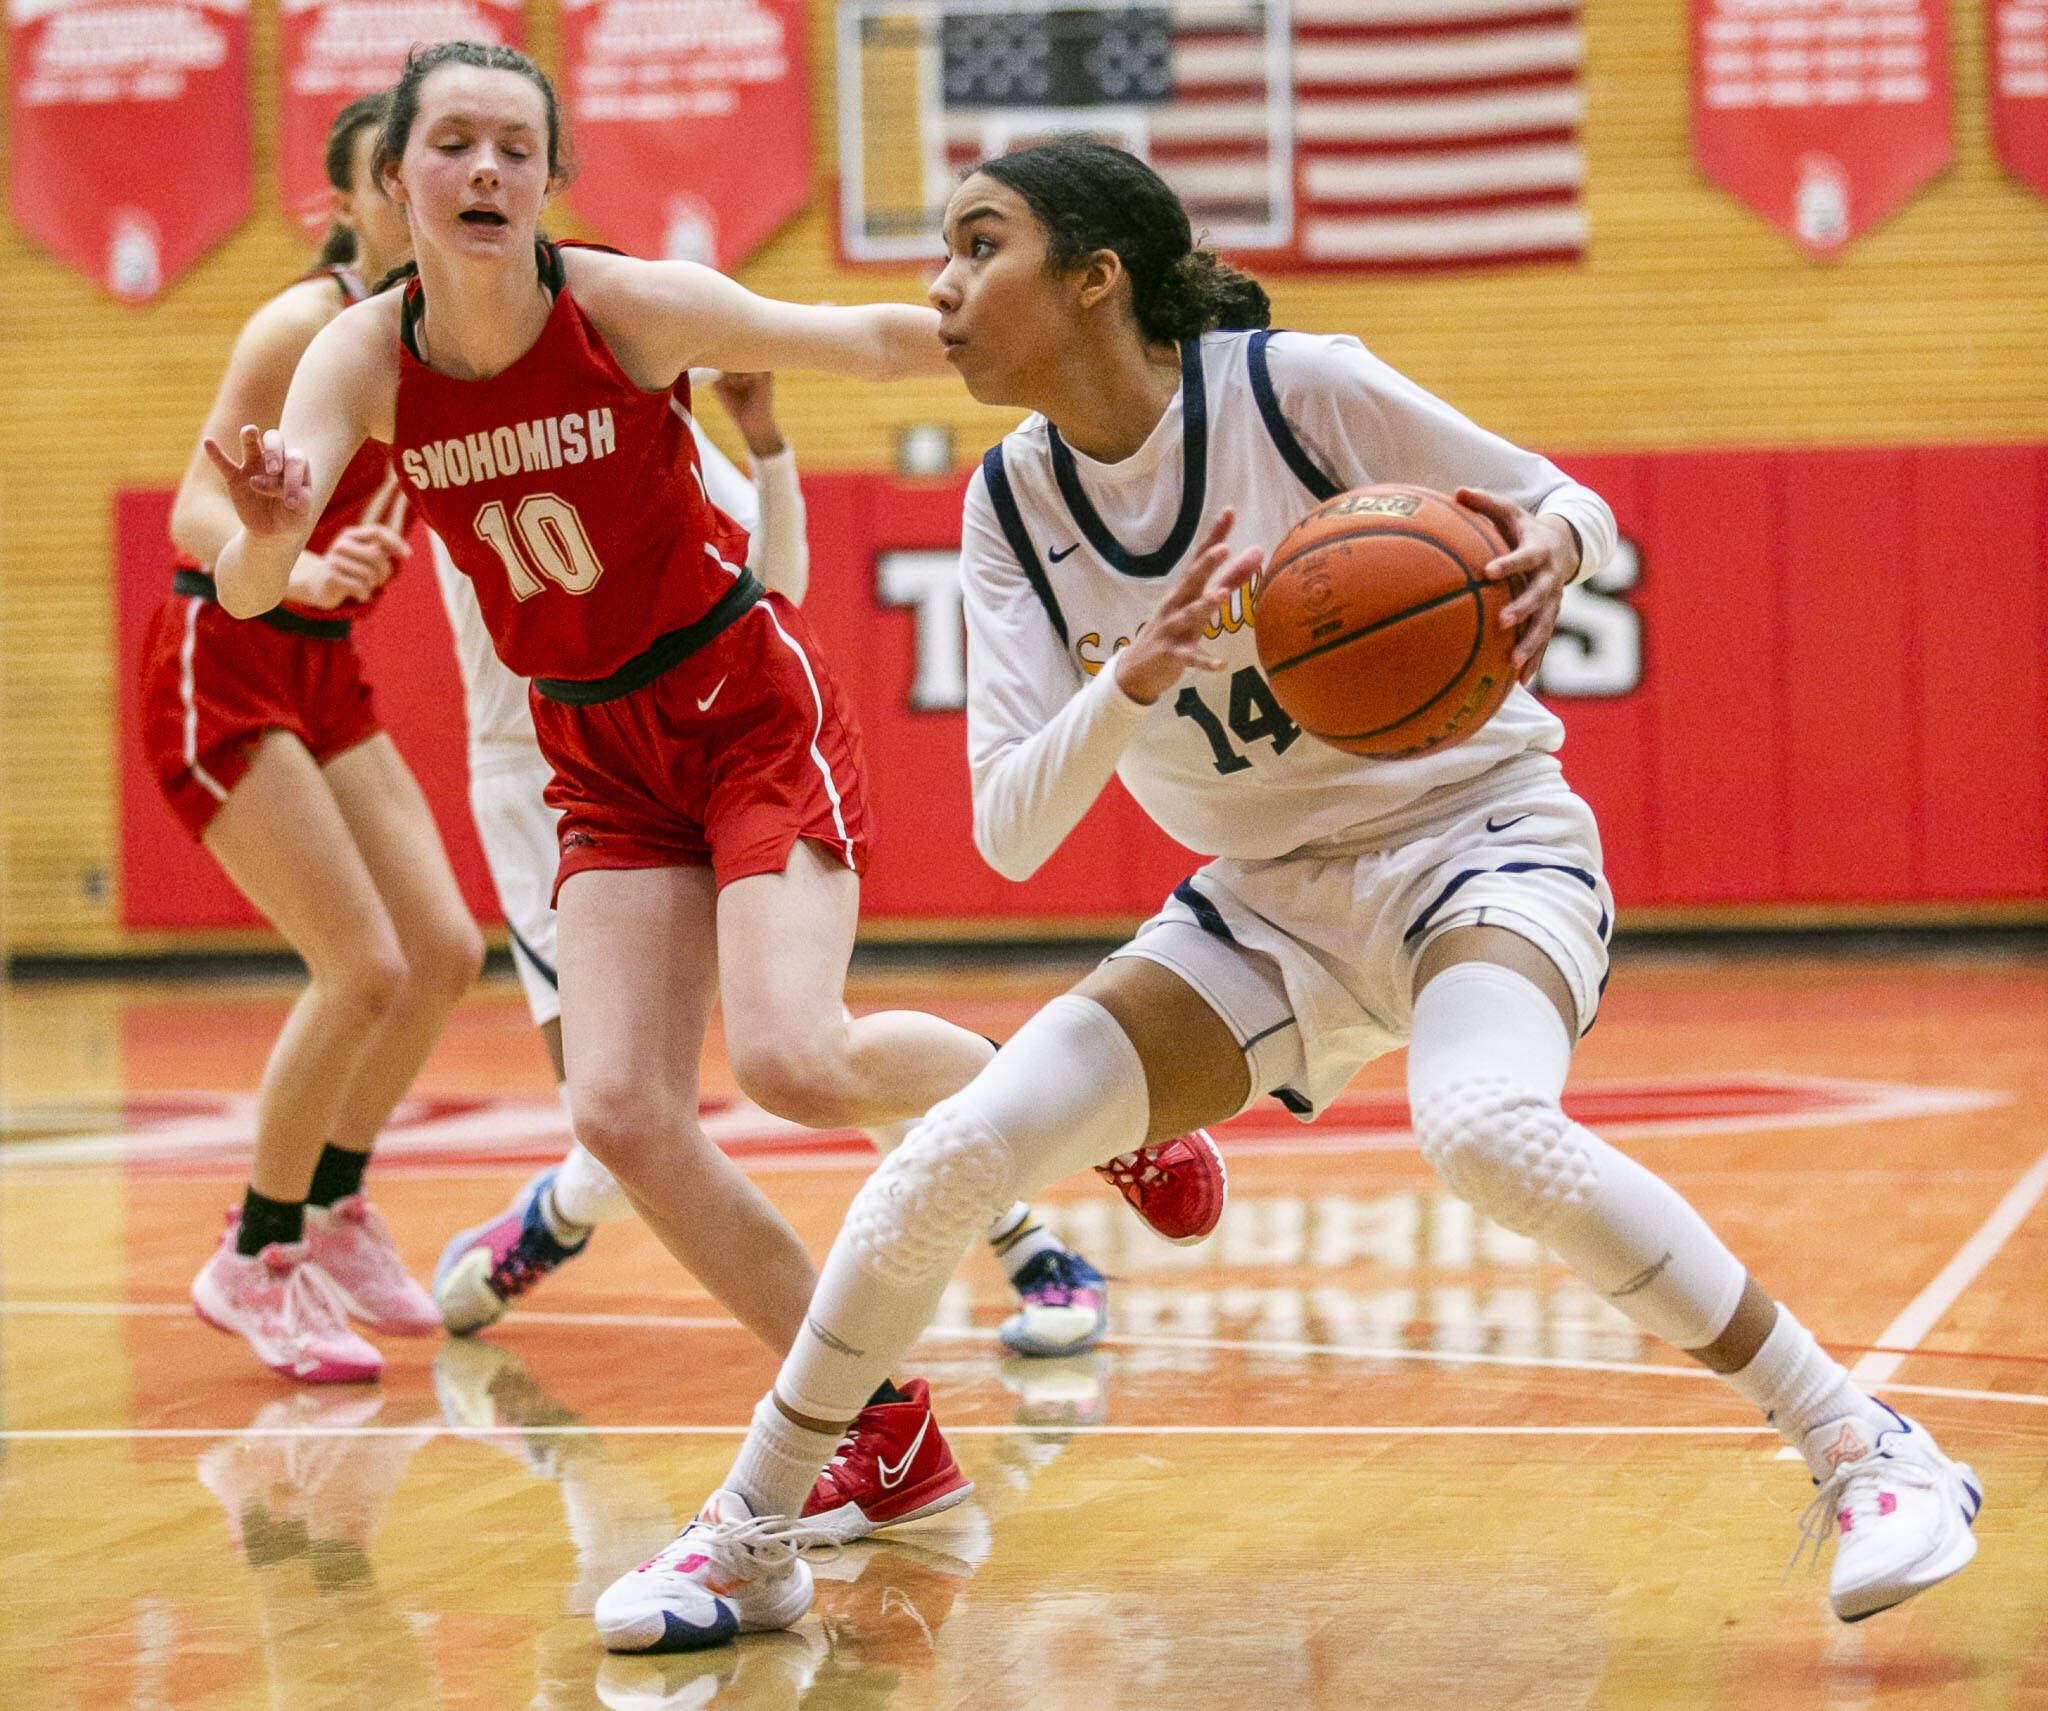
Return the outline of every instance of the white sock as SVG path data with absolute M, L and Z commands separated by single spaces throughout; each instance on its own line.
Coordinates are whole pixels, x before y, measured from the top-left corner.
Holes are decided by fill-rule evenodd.
M 837 1449 L 840 1435 L 815 1432 L 791 1422 L 776 1405 L 772 1392 L 756 1404 L 749 1433 L 722 1486 L 741 1495 L 756 1515 L 799 1516 L 817 1478 Z
M 1849 1418 L 1887 1429 L 1893 1423 L 1881 1407 L 1856 1386 L 1845 1368 L 1827 1353 L 1789 1310 L 1781 1305 L 1773 1328 L 1750 1362 L 1738 1371 L 1722 1375 L 1731 1387 L 1754 1404 L 1792 1447 L 1808 1450 L 1806 1439 L 1819 1428 Z M 1817 1478 L 1832 1470 L 1817 1448 L 1807 1456 Z
M 1066 1251 L 1064 1244 L 1034 1220 L 1030 1204 L 1018 1200 L 989 1226 L 986 1237 L 1013 1284 L 1028 1264 L 1041 1253 Z
M 928 1324 L 951 1274 L 996 1207 L 1142 1144 L 1150 1117 L 1143 1063 L 1115 1020 L 1095 1001 L 1067 993 L 1035 1014 L 964 1091 L 940 1103 L 861 1189 L 824 1267 L 805 1322 L 777 1378 L 776 1392 L 797 1411 L 822 1421 L 851 1420 Z
M 577 1142 L 559 1168 L 550 1195 L 554 1210 L 564 1222 L 580 1228 L 570 1239 L 580 1239 L 580 1233 L 601 1222 L 614 1221 L 633 1215 L 632 1204 L 612 1173 Z
M 1727 1327 L 1746 1287 L 1746 1271 L 1693 1208 L 1660 1178 L 1564 1115 L 1558 1102 L 1568 1073 L 1573 1043 L 1554 1005 L 1531 980 L 1498 964 L 1457 963 L 1432 979 L 1415 1001 L 1408 1078 L 1411 1105 L 1424 1154 L 1454 1190 L 1504 1227 L 1540 1240 L 1582 1279 L 1646 1330 L 1685 1350 L 1704 1347 Z

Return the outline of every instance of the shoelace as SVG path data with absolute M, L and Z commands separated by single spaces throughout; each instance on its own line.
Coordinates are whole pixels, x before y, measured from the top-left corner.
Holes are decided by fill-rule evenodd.
M 283 1325 L 296 1353 L 303 1353 L 316 1336 L 347 1330 L 347 1301 L 339 1285 L 321 1268 L 303 1259 L 294 1264 L 285 1286 L 282 1304 Z
M 701 1555 L 732 1577 L 753 1579 L 784 1570 L 799 1557 L 828 1563 L 842 1554 L 842 1547 L 824 1531 L 795 1517 L 771 1516 L 726 1522 L 695 1522 L 645 1567 L 671 1567 L 688 1557 Z
M 1098 1172 L 1117 1184 L 1148 1183 L 1160 1179 L 1165 1173 L 1156 1162 L 1158 1155 L 1173 1142 L 1168 1141 L 1159 1147 L 1146 1147 L 1122 1154 L 1097 1167 Z
M 1933 1471 L 1913 1461 L 1873 1453 L 1841 1465 L 1818 1487 L 1815 1497 L 1801 1515 L 1799 1542 L 1780 1582 L 1787 1581 L 1811 1548 L 1811 1565 L 1817 1569 L 1823 1549 L 1834 1532 L 1838 1515 L 1846 1509 L 1853 1522 L 1875 1512 L 1880 1480 L 1934 1489 L 1937 1482 Z

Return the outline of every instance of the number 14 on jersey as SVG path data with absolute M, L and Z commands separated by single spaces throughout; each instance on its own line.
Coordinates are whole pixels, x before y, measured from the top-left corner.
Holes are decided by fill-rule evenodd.
M 1276 754 L 1283 753 L 1302 733 L 1281 707 L 1261 673 L 1249 665 L 1236 671 L 1229 680 L 1228 732 L 1193 684 L 1182 687 L 1173 705 L 1177 716 L 1193 721 L 1210 744 L 1215 772 L 1223 776 L 1248 768 L 1253 762 L 1230 744 L 1231 733 L 1246 745 L 1270 740 Z

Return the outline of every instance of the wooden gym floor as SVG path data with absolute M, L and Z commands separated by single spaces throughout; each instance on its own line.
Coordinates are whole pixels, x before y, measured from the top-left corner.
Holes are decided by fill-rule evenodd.
M 1154 1243 L 1092 1177 L 1055 1189 L 1047 1214 L 1118 1280 L 1110 1341 L 1071 1362 L 1006 1361 L 992 1336 L 1006 1293 L 978 1251 L 917 1356 L 978 1493 L 973 1503 L 826 1568 L 815 1612 L 797 1631 L 682 1660 L 605 1659 L 586 1620 L 596 1590 L 666 1539 L 720 1473 L 773 1365 L 637 1227 L 615 1226 L 486 1340 L 389 1342 L 380 1386 L 297 1390 L 191 1316 L 184 1294 L 236 1189 L 252 1090 L 289 992 L 278 985 L 16 985 L 0 998 L 0 1427 L 0 1706 L 12 1711 L 754 1708 L 854 1711 L 1046 1707 L 1733 1708 L 2048 1708 L 2048 960 L 1980 953 L 1834 962 L 1811 956 L 1625 956 L 1574 1077 L 1575 1109 L 1686 1192 L 1775 1293 L 1985 1478 L 1981 1556 L 1959 1579 L 1856 1629 L 1826 1614 L 1823 1576 L 1785 1570 L 1809 1487 L 1744 1405 L 1440 1189 L 1401 1130 L 1399 1059 L 1375 1066 L 1316 1129 L 1256 1113 L 1227 1134 L 1234 1200 L 1219 1236 L 1193 1251 Z M 564 1126 L 516 990 L 500 983 L 466 1004 L 382 1151 L 372 1186 L 416 1271 L 564 1145 Z M 788 1131 L 738 1101 L 716 1060 L 712 1123 L 822 1254 L 866 1162 L 855 1142 Z M 1000 963 L 864 973 L 856 1005 L 922 1004 L 1001 1035 L 1076 971 Z

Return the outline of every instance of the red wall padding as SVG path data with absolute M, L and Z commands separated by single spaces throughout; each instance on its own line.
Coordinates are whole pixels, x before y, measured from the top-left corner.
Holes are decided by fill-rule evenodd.
M 1572 472 L 1607 495 L 1643 566 L 1626 599 L 1641 617 L 1644 670 L 1636 690 L 1610 699 L 1553 700 L 1567 724 L 1566 773 L 1600 814 L 1610 877 L 1623 906 L 2041 898 L 2048 887 L 2048 446 L 1650 454 L 1568 458 Z M 912 708 L 915 614 L 878 603 L 875 565 L 880 552 L 957 545 L 960 483 L 908 484 L 872 474 L 808 478 L 814 573 L 807 610 L 864 722 L 879 835 L 863 904 L 869 919 L 1113 916 L 1146 913 L 1197 861 L 1151 827 L 1116 786 L 1048 866 L 1022 886 L 999 879 L 972 850 L 962 715 Z M 252 917 L 163 807 L 133 737 L 134 665 L 143 626 L 168 581 L 164 494 L 123 494 L 117 521 L 122 653 L 125 920 L 134 927 L 214 926 Z M 467 815 L 459 693 L 444 619 L 423 557 L 400 578 L 360 640 L 386 723 L 429 793 L 471 903 L 485 919 L 497 915 Z

